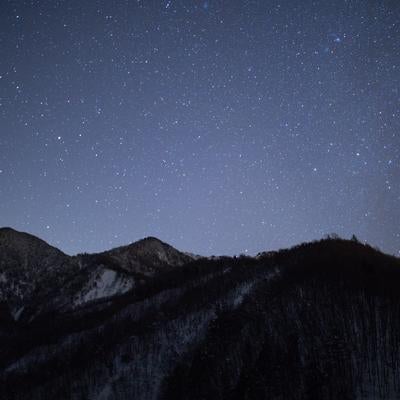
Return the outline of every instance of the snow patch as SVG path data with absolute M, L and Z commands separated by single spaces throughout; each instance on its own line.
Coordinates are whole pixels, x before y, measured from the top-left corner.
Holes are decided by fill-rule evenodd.
M 108 382 L 102 389 L 100 393 L 96 396 L 96 400 L 107 400 L 111 398 L 113 393 L 112 390 L 111 386 Z
M 90 282 L 88 291 L 83 291 L 74 302 L 75 305 L 79 305 L 87 302 L 113 296 L 118 294 L 122 294 L 128 291 L 133 287 L 134 283 L 132 278 L 130 279 L 125 277 L 113 270 L 108 269 L 104 269 L 95 279 Z
M 233 301 L 233 308 L 236 308 L 242 304 L 244 299 L 249 293 L 252 289 L 254 286 L 256 282 L 250 282 L 243 285 L 239 288 Z
M 6 275 L 3 271 L 3 273 L 0 273 L 0 283 L 7 283 L 8 280 Z
M 15 311 L 12 311 L 11 313 L 14 320 L 14 321 L 18 321 L 24 309 L 24 306 L 23 306 L 19 308 Z

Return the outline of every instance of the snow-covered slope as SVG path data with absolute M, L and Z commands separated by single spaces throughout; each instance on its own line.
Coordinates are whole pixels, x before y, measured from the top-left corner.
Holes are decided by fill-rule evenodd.
M 118 272 L 100 265 L 92 271 L 90 277 L 78 293 L 74 296 L 74 306 L 81 305 L 94 300 L 97 300 L 126 293 L 134 287 L 135 281 L 132 276 Z

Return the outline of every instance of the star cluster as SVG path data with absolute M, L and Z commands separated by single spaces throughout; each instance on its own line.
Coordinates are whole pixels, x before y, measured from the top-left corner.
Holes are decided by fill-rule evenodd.
M 90 0 L 3 0 L 0 9 L 0 224 L 35 233 L 67 252 L 98 251 L 153 235 L 179 248 L 206 255 L 249 253 L 288 246 L 335 232 L 344 237 L 355 235 L 395 255 L 400 252 L 400 5 L 397 1 L 349 0 L 278 1 L 252 0 Z

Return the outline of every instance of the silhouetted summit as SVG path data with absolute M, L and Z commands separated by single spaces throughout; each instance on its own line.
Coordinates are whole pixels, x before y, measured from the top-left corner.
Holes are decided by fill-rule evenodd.
M 150 276 L 166 268 L 181 266 L 191 261 L 192 257 L 180 252 L 171 246 L 154 237 L 148 237 L 131 244 L 127 246 L 123 246 L 104 253 L 103 254 L 107 255 L 122 268 L 127 271 L 134 272 L 146 276 Z

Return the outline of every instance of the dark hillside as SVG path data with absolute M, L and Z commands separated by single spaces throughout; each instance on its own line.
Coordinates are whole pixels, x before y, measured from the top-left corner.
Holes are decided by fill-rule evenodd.
M 181 264 L 182 257 L 172 249 L 151 239 L 158 250 L 164 248 L 173 259 L 178 261 L 179 268 L 165 268 L 141 281 L 130 291 L 88 302 L 72 309 L 62 309 L 43 314 L 31 321 L 15 321 L 4 313 L 1 322 L 0 398 L 13 399 L 243 399 L 384 399 L 397 398 L 400 391 L 400 264 L 398 259 L 355 241 L 331 239 L 300 245 L 288 250 L 261 254 L 255 258 L 243 257 L 187 260 L 185 265 Z M 107 266 L 107 257 L 102 258 L 103 268 L 116 268 L 121 256 L 127 266 L 126 247 L 110 260 L 114 265 Z

